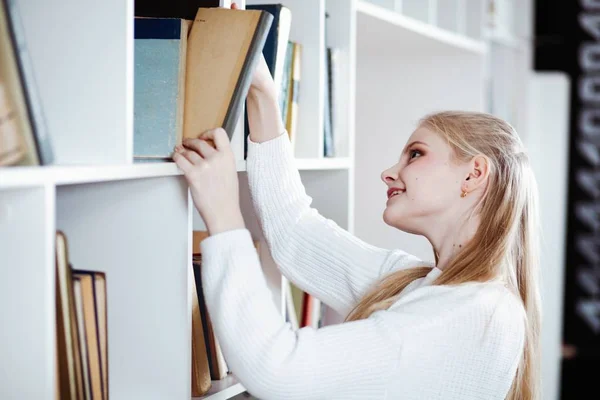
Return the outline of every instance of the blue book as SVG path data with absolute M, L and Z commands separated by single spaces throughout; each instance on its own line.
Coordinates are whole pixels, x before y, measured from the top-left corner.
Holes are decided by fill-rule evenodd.
M 136 17 L 134 28 L 134 156 L 135 160 L 159 160 L 170 159 L 175 145 L 181 143 L 183 132 L 183 121 L 187 42 L 188 34 L 192 21 L 176 18 L 144 18 Z

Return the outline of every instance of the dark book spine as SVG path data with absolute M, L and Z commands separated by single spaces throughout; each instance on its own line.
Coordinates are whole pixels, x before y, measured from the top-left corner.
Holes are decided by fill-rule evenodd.
M 261 14 L 242 68 L 241 74 L 236 86 L 226 114 L 223 122 L 222 127 L 228 134 L 231 139 L 244 103 L 249 90 L 253 75 L 263 50 L 269 30 L 273 21 L 273 15 L 261 10 Z
M 201 320 L 203 328 L 204 338 L 210 374 L 212 378 L 217 375 L 212 361 L 216 358 L 216 355 L 212 354 L 210 343 L 211 337 L 211 333 L 208 325 L 211 323 L 206 306 L 203 291 L 201 275 L 201 262 L 195 261 L 193 264 L 193 269 L 196 288 L 196 293 L 198 300 Z
M 135 0 L 134 11 L 135 16 L 147 17 L 170 18 L 180 18 L 194 21 L 198 8 L 206 8 L 219 7 L 220 3 L 219 0 L 171 0 L 167 1 L 161 0 Z

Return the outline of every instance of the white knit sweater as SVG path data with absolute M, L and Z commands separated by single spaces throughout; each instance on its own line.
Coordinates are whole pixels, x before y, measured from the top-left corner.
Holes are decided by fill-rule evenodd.
M 427 276 L 410 284 L 390 309 L 372 314 L 368 319 L 319 328 L 304 328 L 294 331 L 277 310 L 265 280 L 249 231 L 244 229 L 213 235 L 202 242 L 203 262 L 202 274 L 206 300 L 222 350 L 230 368 L 250 393 L 261 399 L 408 399 L 431 400 L 504 399 L 515 374 L 524 343 L 524 312 L 520 302 L 499 282 L 463 284 L 457 287 L 431 286 L 430 282 L 443 272 L 434 267 Z M 366 290 L 384 275 L 392 271 L 419 265 L 423 262 L 401 250 L 385 250 L 366 244 L 310 208 L 311 200 L 306 194 L 294 162 L 287 133 L 262 144 L 249 142 L 247 168 L 252 198 L 273 257 L 288 279 L 343 315 L 347 314 Z

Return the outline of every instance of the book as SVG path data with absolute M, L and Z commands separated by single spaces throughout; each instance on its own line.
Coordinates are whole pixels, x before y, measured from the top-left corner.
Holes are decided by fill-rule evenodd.
M 202 290 L 195 284 L 195 279 L 191 279 L 192 295 L 192 356 L 192 386 L 191 391 L 193 397 L 197 397 L 202 396 L 208 392 L 212 385 L 208 354 L 206 344 L 202 319 L 202 313 L 199 302 L 199 295 L 198 290 Z
M 192 21 L 175 18 L 155 18 L 135 17 L 134 24 L 134 155 L 135 160 L 152 159 L 170 159 L 175 145 L 181 144 L 183 133 L 183 118 L 185 94 L 185 82 L 187 43 L 188 34 Z
M 109 400 L 108 341 L 107 288 L 106 276 L 105 272 L 74 269 L 68 255 L 67 238 L 63 231 L 57 230 L 55 240 L 56 268 L 56 333 L 58 398 L 68 400 L 90 399 L 101 400 Z
M 97 314 L 97 300 L 95 292 L 93 272 L 80 270 L 73 270 L 73 277 L 79 285 L 78 294 L 81 298 L 76 300 L 81 303 L 78 318 L 83 318 L 83 331 L 85 335 L 85 349 L 88 367 L 89 383 L 90 391 L 93 399 L 103 399 L 104 395 L 103 391 L 102 364 Z
M 289 84 L 287 104 L 287 111 L 285 124 L 293 149 L 295 146 L 299 113 L 299 102 L 300 92 L 301 70 L 302 48 L 301 43 L 293 42 L 292 43 L 291 75 Z
M 328 48 L 326 47 L 324 57 L 325 66 L 324 71 L 324 110 L 323 108 L 324 116 L 324 157 L 333 157 L 335 154 L 332 122 L 331 101 L 331 82 L 329 78 L 330 76 L 330 53 Z
M 69 259 L 68 244 L 65 234 L 61 231 L 57 231 L 55 241 L 56 275 L 56 293 L 57 343 L 58 375 L 60 398 L 66 400 L 84 399 L 83 371 L 81 361 L 79 332 L 77 322 L 73 284 Z
M 257 63 L 273 20 L 273 16 L 265 11 L 255 10 L 236 10 L 221 8 L 199 8 L 189 33 L 186 64 L 184 120 L 183 138 L 194 138 L 205 131 L 220 127 L 224 129 L 231 138 L 241 113 Z
M 82 284 L 79 277 L 74 276 L 72 277 L 73 283 L 74 298 L 75 306 L 76 320 L 79 338 L 80 338 L 79 345 L 79 352 L 81 359 L 83 381 L 84 395 L 82 398 L 88 399 L 92 399 L 92 387 L 90 373 L 89 355 L 88 354 L 89 348 L 87 343 L 88 337 L 86 333 L 85 314 L 83 302 Z
M 54 163 L 54 152 L 47 131 L 45 118 L 43 114 L 40 100 L 26 44 L 18 6 L 16 0 L 0 0 L 0 59 L 0 166 L 13 165 L 46 165 Z

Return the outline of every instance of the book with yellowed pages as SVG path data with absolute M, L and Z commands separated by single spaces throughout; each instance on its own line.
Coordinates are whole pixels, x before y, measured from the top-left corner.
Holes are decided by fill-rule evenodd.
M 79 332 L 77 322 L 72 276 L 69 260 L 68 244 L 66 236 L 62 231 L 57 231 L 55 248 L 56 260 L 56 304 L 57 332 L 56 336 L 57 346 L 58 377 L 60 398 L 66 400 L 74 400 L 84 398 L 83 370 L 81 361 Z
M 59 230 L 56 234 L 56 336 L 57 390 L 59 394 L 57 398 L 67 400 L 92 399 L 109 400 L 108 341 L 107 284 L 105 272 L 74 269 L 69 256 L 66 234 Z
M 184 122 L 183 138 L 195 138 L 202 132 L 219 127 L 224 129 L 231 138 L 242 111 L 244 102 L 248 92 L 253 74 L 261 55 L 273 18 L 270 13 L 260 10 L 237 10 L 222 8 L 199 8 L 189 33 L 186 63 Z

